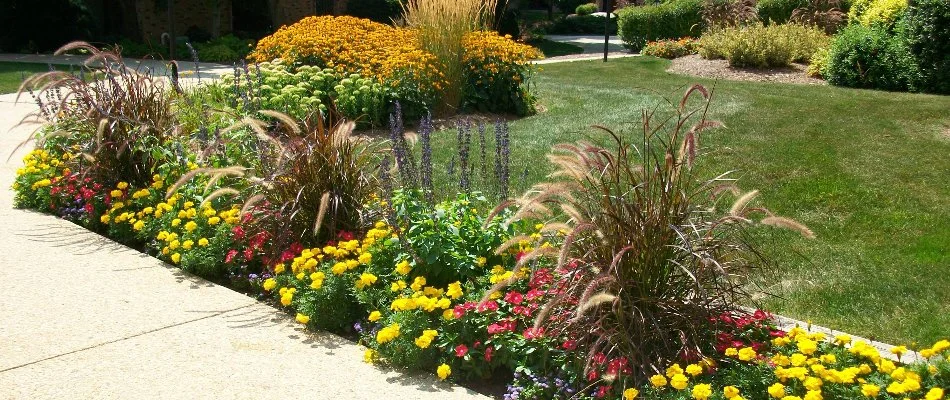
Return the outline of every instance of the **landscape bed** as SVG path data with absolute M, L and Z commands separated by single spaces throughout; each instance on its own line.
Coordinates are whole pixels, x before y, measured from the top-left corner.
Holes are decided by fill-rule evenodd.
M 949 342 L 940 338 L 942 320 L 931 321 L 932 331 L 896 333 L 926 337 L 931 345 L 911 346 L 927 361 L 906 365 L 894 363 L 864 343 L 798 329 L 777 331 L 768 313 L 743 311 L 755 299 L 750 289 L 770 255 L 757 240 L 775 236 L 790 243 L 776 253 L 827 245 L 829 255 L 841 244 L 812 208 L 818 201 L 799 201 L 806 192 L 788 186 L 797 195 L 765 196 L 771 212 L 756 201 L 757 191 L 740 191 L 717 164 L 744 166 L 755 175 L 786 168 L 778 157 L 739 139 L 718 137 L 716 117 L 739 132 L 761 122 L 774 128 L 775 153 L 796 145 L 802 158 L 815 151 L 784 136 L 802 132 L 744 109 L 742 105 L 797 104 L 823 88 L 772 86 L 766 95 L 761 84 L 723 83 L 713 91 L 661 72 L 665 63 L 647 59 L 545 67 L 548 73 L 535 76 L 547 111 L 529 119 L 486 126 L 460 122 L 455 130 L 436 132 L 426 111 L 414 127 L 417 144 L 407 139 L 401 106 L 378 103 L 389 112 L 390 140 L 385 142 L 352 135 L 355 124 L 341 117 L 347 106 L 337 101 L 359 77 L 343 77 L 323 107 L 295 110 L 292 91 L 282 102 L 288 115 L 263 109 L 267 65 L 251 66 L 228 81 L 178 93 L 159 80 L 116 67 L 103 71 L 110 79 L 88 83 L 66 73 L 47 73 L 28 82 L 39 85 L 40 115 L 51 123 L 37 135 L 37 148 L 27 156 L 15 184 L 17 206 L 53 213 L 197 274 L 266 298 L 309 327 L 353 335 L 366 347 L 365 361 L 432 371 L 441 379 L 478 381 L 493 375 L 512 376 L 504 398 L 824 399 L 905 398 L 940 399 L 950 383 Z M 934 145 L 928 133 L 946 99 L 917 96 L 927 127 L 904 139 Z M 615 85 L 593 101 L 589 92 L 604 76 L 623 76 L 635 73 L 653 86 L 652 90 Z M 629 111 L 657 104 L 656 90 L 686 92 L 682 99 L 643 115 Z M 632 132 L 584 131 L 585 114 L 618 126 L 638 126 Z M 851 107 L 858 97 L 851 90 L 825 107 Z M 895 99 L 869 94 L 863 107 L 885 107 Z M 294 72 L 335 74 L 320 65 Z M 538 166 L 538 156 L 550 151 L 551 166 Z M 767 187 L 768 179 L 755 176 L 742 181 Z M 810 111 L 803 107 L 787 111 L 791 120 Z M 731 149 L 725 153 L 708 151 L 712 143 Z M 766 225 L 792 229 L 774 234 Z M 909 349 L 896 347 L 898 358 Z

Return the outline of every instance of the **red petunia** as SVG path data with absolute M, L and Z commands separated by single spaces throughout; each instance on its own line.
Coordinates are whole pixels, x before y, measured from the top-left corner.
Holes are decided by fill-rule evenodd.
M 225 263 L 231 263 L 238 254 L 238 250 L 234 249 L 230 249 L 226 255 L 225 259 Z
M 468 352 L 469 350 L 467 346 L 463 344 L 458 344 L 460 345 L 456 346 L 455 351 L 456 356 L 460 358 L 465 356 Z
M 522 303 L 524 298 L 520 292 L 512 291 L 507 293 L 504 297 L 505 301 L 511 304 L 518 305 Z

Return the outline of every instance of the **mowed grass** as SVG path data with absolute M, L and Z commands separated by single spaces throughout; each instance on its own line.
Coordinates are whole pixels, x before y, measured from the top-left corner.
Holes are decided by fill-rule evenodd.
M 0 62 L 0 94 L 15 93 L 25 78 L 37 73 L 42 73 L 50 71 L 49 65 L 36 63 L 4 62 Z M 60 65 L 54 65 L 53 68 L 62 71 L 79 73 L 80 66 Z M 87 73 L 86 77 L 87 81 L 95 75 Z
M 607 136 L 589 127 L 598 123 L 637 138 L 642 110 L 662 103 L 665 97 L 676 103 L 689 85 L 699 83 L 715 89 L 710 115 L 726 124 L 726 128 L 705 133 L 699 144 L 711 153 L 700 162 L 709 174 L 734 170 L 740 188 L 762 192 L 758 201 L 778 214 L 806 223 L 818 236 L 810 241 L 788 231 L 755 229 L 755 240 L 764 251 L 776 259 L 776 269 L 760 277 L 764 290 L 774 295 L 761 298 L 762 306 L 784 315 L 887 342 L 929 344 L 950 334 L 950 97 L 848 89 L 824 86 L 718 81 L 665 73 L 668 61 L 647 57 L 601 61 L 547 64 L 536 77 L 536 91 L 546 111 L 511 123 L 511 148 L 513 196 L 542 179 L 553 169 L 544 158 L 553 144 L 586 139 L 603 142 Z M 456 142 L 454 130 L 435 135 L 436 163 L 451 165 Z M 446 192 L 456 190 L 450 182 L 458 180 L 437 167 L 436 178 Z M 473 157 L 479 157 L 477 145 L 472 147 Z
M 0 94 L 15 93 L 18 89 L 24 78 L 36 73 L 47 72 L 50 68 L 44 64 L 9 62 L 0 62 Z

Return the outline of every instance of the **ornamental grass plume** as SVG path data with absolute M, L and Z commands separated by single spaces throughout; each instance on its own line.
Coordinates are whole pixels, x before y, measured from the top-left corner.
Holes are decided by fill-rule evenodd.
M 403 4 L 403 17 L 407 26 L 417 30 L 423 49 L 435 56 L 439 69 L 445 77 L 445 85 L 441 90 L 442 98 L 436 110 L 439 114 L 452 114 L 460 107 L 462 99 L 464 69 L 463 64 L 464 50 L 463 39 L 468 34 L 481 29 L 491 29 L 498 0 L 409 0 Z
M 86 42 L 72 42 L 57 50 L 56 55 L 79 49 L 86 50 L 91 54 L 82 67 L 88 69 L 96 68 L 102 79 L 87 81 L 67 72 L 52 71 L 31 76 L 22 83 L 18 91 L 18 99 L 24 92 L 39 93 L 33 97 L 48 99 L 34 115 L 50 123 L 69 122 L 72 129 L 50 132 L 40 137 L 38 146 L 52 138 L 66 136 L 69 142 L 80 144 L 82 155 L 73 160 L 82 166 L 74 169 L 89 175 L 97 182 L 109 185 L 122 181 L 140 187 L 151 185 L 153 172 L 160 163 L 165 162 L 164 157 L 155 156 L 157 149 L 178 135 L 172 110 L 173 94 L 169 93 L 163 79 L 126 66 L 118 53 L 100 50 Z
M 656 123 L 655 110 L 643 113 L 642 133 L 635 146 L 625 136 L 602 127 L 597 127 L 609 135 L 609 145 L 601 146 L 586 142 L 556 145 L 548 159 L 558 168 L 551 176 L 555 181 L 535 186 L 515 202 L 520 209 L 508 221 L 519 218 L 525 213 L 562 222 L 567 232 L 559 250 L 538 256 L 556 258 L 563 292 L 542 307 L 534 324 L 552 333 L 574 338 L 591 353 L 630 359 L 634 377 L 642 382 L 683 355 L 711 355 L 713 328 L 708 321 L 726 312 L 741 314 L 740 301 L 749 299 L 745 276 L 768 261 L 744 238 L 744 231 L 764 214 L 763 224 L 792 228 L 809 237 L 814 235 L 802 225 L 787 218 L 776 217 L 765 208 L 750 206 L 757 192 L 741 195 L 727 211 L 719 212 L 715 206 L 723 194 L 734 193 L 728 173 L 705 179 L 695 166 L 701 154 L 698 143 L 701 133 L 721 125 L 706 118 L 711 93 L 698 84 L 687 91 L 672 117 Z M 704 101 L 697 109 L 686 109 L 692 95 L 701 95 Z

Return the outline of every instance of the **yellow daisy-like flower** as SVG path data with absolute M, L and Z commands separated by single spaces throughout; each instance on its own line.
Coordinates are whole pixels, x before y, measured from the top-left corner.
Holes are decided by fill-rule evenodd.
M 636 399 L 639 394 L 639 390 L 635 388 L 627 388 L 623 393 L 623 399 L 626 400 L 632 400 Z
M 301 313 L 297 313 L 296 318 L 295 318 L 298 323 L 305 324 L 305 325 L 309 323 L 310 319 L 310 317 L 306 315 Z

